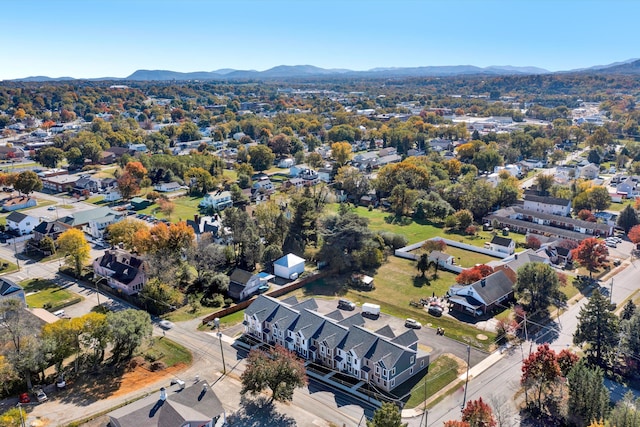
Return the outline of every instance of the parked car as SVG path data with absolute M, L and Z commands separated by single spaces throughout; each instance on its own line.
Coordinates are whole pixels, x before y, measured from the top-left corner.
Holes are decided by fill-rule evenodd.
M 257 292 L 260 294 L 266 292 L 270 289 L 270 285 L 260 285 L 262 286 L 258 287 Z
M 344 299 L 340 299 L 338 302 L 338 307 L 339 309 L 350 310 L 350 311 L 355 309 L 356 305 L 352 302 L 348 300 Z
M 34 389 L 34 394 L 37 399 L 38 402 L 44 402 L 48 400 L 48 398 L 44 391 L 41 389 L 36 389 L 35 391 Z
M 441 306 L 433 305 L 432 305 L 428 307 L 428 313 L 434 316 L 438 317 L 442 316 L 444 310 L 443 309 Z
M 613 264 L 615 266 L 619 266 L 621 264 L 621 260 L 619 258 L 615 258 L 617 259 L 614 259 Z
M 29 403 L 31 402 L 31 398 L 30 398 L 28 393 L 21 393 L 19 396 L 19 402 L 22 404 Z
M 421 323 L 411 318 L 407 318 L 405 321 L 405 327 L 416 329 L 420 329 L 422 325 L 421 324 Z
M 59 377 L 56 382 L 56 385 L 57 389 L 64 389 L 66 386 L 66 382 L 64 379 L 64 377 Z

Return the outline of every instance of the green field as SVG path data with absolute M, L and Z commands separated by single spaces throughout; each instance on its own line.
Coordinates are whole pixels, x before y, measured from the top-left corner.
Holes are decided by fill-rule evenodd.
M 190 351 L 184 347 L 173 341 L 164 337 L 160 338 L 154 338 L 150 341 L 149 345 L 143 352 L 143 354 L 151 356 L 156 359 L 165 363 L 167 367 L 170 367 L 181 363 L 189 365 L 192 361 L 192 355 Z
M 452 232 L 445 230 L 438 224 L 427 222 L 417 222 L 404 216 L 401 223 L 397 222 L 392 214 L 378 209 L 374 209 L 369 212 L 368 208 L 358 206 L 352 210 L 360 216 L 369 219 L 369 228 L 374 231 L 386 231 L 404 235 L 408 240 L 409 244 L 415 243 L 438 236 L 452 240 L 469 244 L 476 246 L 483 247 L 486 241 L 490 241 L 493 237 L 493 233 L 486 231 L 479 231 L 476 236 L 469 236 L 456 232 Z M 514 233 L 510 233 L 509 237 L 513 239 L 516 243 L 525 243 L 525 235 Z M 337 213 L 339 204 L 335 203 L 327 206 L 327 213 Z
M 170 218 L 160 212 L 158 205 L 154 203 L 144 209 L 136 212 L 138 213 L 154 215 L 157 219 L 168 219 L 173 222 L 183 221 L 189 219 L 193 219 L 195 215 L 199 213 L 198 205 L 203 198 L 199 197 L 183 196 L 171 200 L 175 205 L 175 209 Z
M 24 288 L 25 294 L 34 293 L 26 296 L 26 302 L 30 307 L 39 308 L 43 308 L 47 304 L 54 307 L 64 303 L 78 298 L 83 299 L 82 297 L 74 293 L 61 288 L 58 285 L 51 281 L 42 279 L 30 279 L 19 283 Z
M 10 273 L 18 270 L 18 266 L 16 264 L 0 258 L 0 274 Z
M 429 365 L 428 373 L 412 388 L 410 397 L 405 406 L 407 408 L 414 408 L 419 405 L 449 384 L 458 376 L 458 363 L 453 359 L 445 355 L 442 355 Z M 426 400 L 425 397 L 425 386 L 426 388 Z

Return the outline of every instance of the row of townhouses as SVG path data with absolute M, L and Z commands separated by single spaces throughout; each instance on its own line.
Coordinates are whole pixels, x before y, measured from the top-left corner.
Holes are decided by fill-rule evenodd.
M 363 328 L 364 320 L 360 313 L 344 318 L 339 310 L 324 315 L 317 312 L 317 303 L 312 299 L 299 302 L 294 297 L 281 301 L 261 294 L 245 311 L 244 318 L 245 334 L 271 345 L 280 345 L 296 353 L 304 359 L 357 378 L 385 391 L 391 391 L 427 367 L 429 363 L 429 355 L 418 348 L 418 339 L 413 329 L 396 336 L 388 325 L 375 332 Z

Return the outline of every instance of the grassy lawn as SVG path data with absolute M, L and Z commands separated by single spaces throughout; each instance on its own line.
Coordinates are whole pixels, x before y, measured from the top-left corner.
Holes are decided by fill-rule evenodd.
M 605 210 L 609 211 L 616 212 L 621 212 L 627 205 L 631 205 L 633 207 L 635 202 L 631 199 L 623 200 L 623 202 L 621 203 L 611 203 L 609 207 Z
M 466 268 L 467 267 L 472 267 L 478 264 L 485 264 L 491 261 L 495 261 L 499 259 L 490 256 L 461 249 L 449 246 L 448 246 L 444 252 L 448 254 L 454 256 L 456 260 L 456 264 Z
M 167 218 L 173 222 L 177 222 L 182 220 L 193 219 L 195 214 L 199 213 L 198 205 L 203 198 L 199 197 L 183 196 L 171 200 L 175 205 L 175 209 L 170 218 L 161 213 L 157 204 L 152 204 L 146 208 L 136 212 L 138 213 L 154 215 L 157 218 L 162 219 Z
M 221 318 L 220 321 L 222 328 L 232 326 L 242 322 L 244 318 L 244 310 L 241 310 Z M 198 330 L 203 331 L 211 331 L 215 329 L 213 326 L 209 326 L 206 324 L 202 324 L 198 326 Z M 208 308 L 205 312 L 212 312 L 215 310 Z
M 102 169 L 94 174 L 93 177 L 98 178 L 115 178 L 114 174 L 118 167 L 114 166 L 112 167 L 102 168 Z
M 458 374 L 458 365 L 455 360 L 445 355 L 442 355 L 429 365 L 428 372 L 411 390 L 411 395 L 405 406 L 407 408 L 414 408 L 425 401 L 425 386 L 427 399 L 442 389 L 457 378 Z
M 102 202 L 103 202 L 105 196 L 103 195 L 96 195 L 98 196 L 91 197 L 84 201 L 87 203 L 95 204 L 99 204 Z
M 233 169 L 224 169 L 223 172 L 223 177 L 227 178 L 232 182 L 233 182 L 237 181 L 238 177 L 237 172 Z
M 192 355 L 189 350 L 175 342 L 165 337 L 160 338 L 153 338 L 142 353 L 150 358 L 164 362 L 168 368 L 181 363 L 189 365 L 192 361 Z
M 18 270 L 18 266 L 16 264 L 0 258 L 0 274 L 10 273 Z
M 439 236 L 444 238 L 477 246 L 482 247 L 486 241 L 490 241 L 493 237 L 493 233 L 488 231 L 479 231 L 476 236 L 469 236 L 456 232 L 445 231 L 441 225 L 429 222 L 417 222 L 408 217 L 403 218 L 404 222 L 400 223 L 396 221 L 388 222 L 393 218 L 393 214 L 378 209 L 374 209 L 370 211 L 364 207 L 357 207 L 352 210 L 359 215 L 369 219 L 369 228 L 374 231 L 386 231 L 404 235 L 408 240 L 409 244 Z M 516 243 L 525 243 L 525 236 L 517 233 L 510 233 L 509 237 L 513 239 Z M 339 204 L 335 203 L 327 205 L 327 213 L 337 213 Z
M 52 306 L 56 306 L 68 301 L 79 298 L 83 299 L 82 297 L 74 293 L 61 288 L 52 281 L 41 279 L 30 279 L 19 283 L 24 289 L 26 295 L 32 292 L 36 293 L 26 296 L 27 303 L 30 307 L 43 308 L 45 304 L 49 304 Z

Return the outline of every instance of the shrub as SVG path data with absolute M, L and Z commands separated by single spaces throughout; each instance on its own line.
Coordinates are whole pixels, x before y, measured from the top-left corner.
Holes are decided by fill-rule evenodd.
M 468 225 L 470 226 L 466 227 L 465 232 L 467 235 L 476 235 L 477 231 L 477 227 L 473 225 Z
M 150 370 L 153 372 L 165 370 L 167 367 L 167 366 L 164 362 L 160 361 L 154 361 L 150 366 Z

